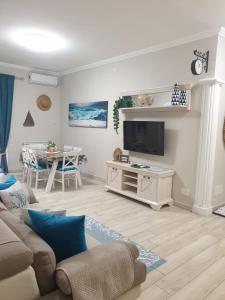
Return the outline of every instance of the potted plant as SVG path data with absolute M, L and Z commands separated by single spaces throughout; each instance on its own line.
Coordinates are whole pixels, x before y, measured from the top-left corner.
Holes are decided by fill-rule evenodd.
M 48 142 L 47 151 L 50 152 L 55 152 L 57 149 L 56 145 L 54 141 L 49 140 Z
M 114 104 L 113 109 L 113 117 L 114 129 L 118 135 L 119 121 L 119 110 L 120 108 L 131 107 L 133 106 L 133 103 L 132 96 L 124 96 L 124 97 L 117 99 Z

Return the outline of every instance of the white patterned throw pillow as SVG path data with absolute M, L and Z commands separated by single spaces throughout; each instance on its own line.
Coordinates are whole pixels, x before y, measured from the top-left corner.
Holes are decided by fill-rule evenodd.
M 24 207 L 28 207 L 29 203 L 29 199 L 30 197 L 28 189 L 25 187 L 26 186 L 18 181 L 16 183 L 9 188 L 4 190 L 1 190 L 0 192 L 0 196 L 2 201 L 7 208 L 7 209 L 12 210 Z

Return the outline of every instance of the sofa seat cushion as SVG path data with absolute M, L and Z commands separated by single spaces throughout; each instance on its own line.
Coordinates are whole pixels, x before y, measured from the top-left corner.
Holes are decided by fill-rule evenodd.
M 32 251 L 34 260 L 32 266 L 35 272 L 37 281 L 40 291 L 42 295 L 49 293 L 55 289 L 55 277 L 56 261 L 54 253 L 50 246 L 34 232 L 31 228 L 26 225 L 18 218 L 14 215 L 8 211 L 0 211 L 0 217 L 9 227 L 24 243 L 28 248 Z
M 0 299 L 3 300 L 35 300 L 39 299 L 40 295 L 37 283 L 35 276 L 35 273 L 32 267 L 28 267 L 27 269 L 15 275 L 0 281 L 0 292 L 1 290 Z
M 21 272 L 27 268 L 32 264 L 33 260 L 33 255 L 31 251 L 6 224 L 0 219 L 0 276 L 0 280 L 7 278 Z
M 48 294 L 49 295 L 44 296 L 37 300 L 73 300 L 72 297 L 73 296 L 70 296 L 66 295 L 59 290 L 57 290 L 53 292 Z

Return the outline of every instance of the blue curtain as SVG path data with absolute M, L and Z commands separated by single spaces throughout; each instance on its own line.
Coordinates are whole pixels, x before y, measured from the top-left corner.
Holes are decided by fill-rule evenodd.
M 0 74 L 0 153 L 5 153 L 7 148 L 10 131 L 11 121 L 12 109 L 13 101 L 14 83 L 15 77 L 11 75 Z M 8 173 L 8 169 L 7 160 L 6 154 L 3 154 L 0 163 L 0 167 L 3 171 L 4 173 Z

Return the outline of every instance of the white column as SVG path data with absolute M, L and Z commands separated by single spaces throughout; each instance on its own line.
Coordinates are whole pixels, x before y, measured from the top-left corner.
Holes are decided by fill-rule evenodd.
M 212 213 L 213 182 L 215 162 L 216 144 L 218 123 L 221 82 L 214 80 L 202 80 L 202 92 L 201 115 L 200 126 L 199 145 L 197 165 L 195 197 L 192 209 L 192 211 L 201 215 L 208 215 Z

